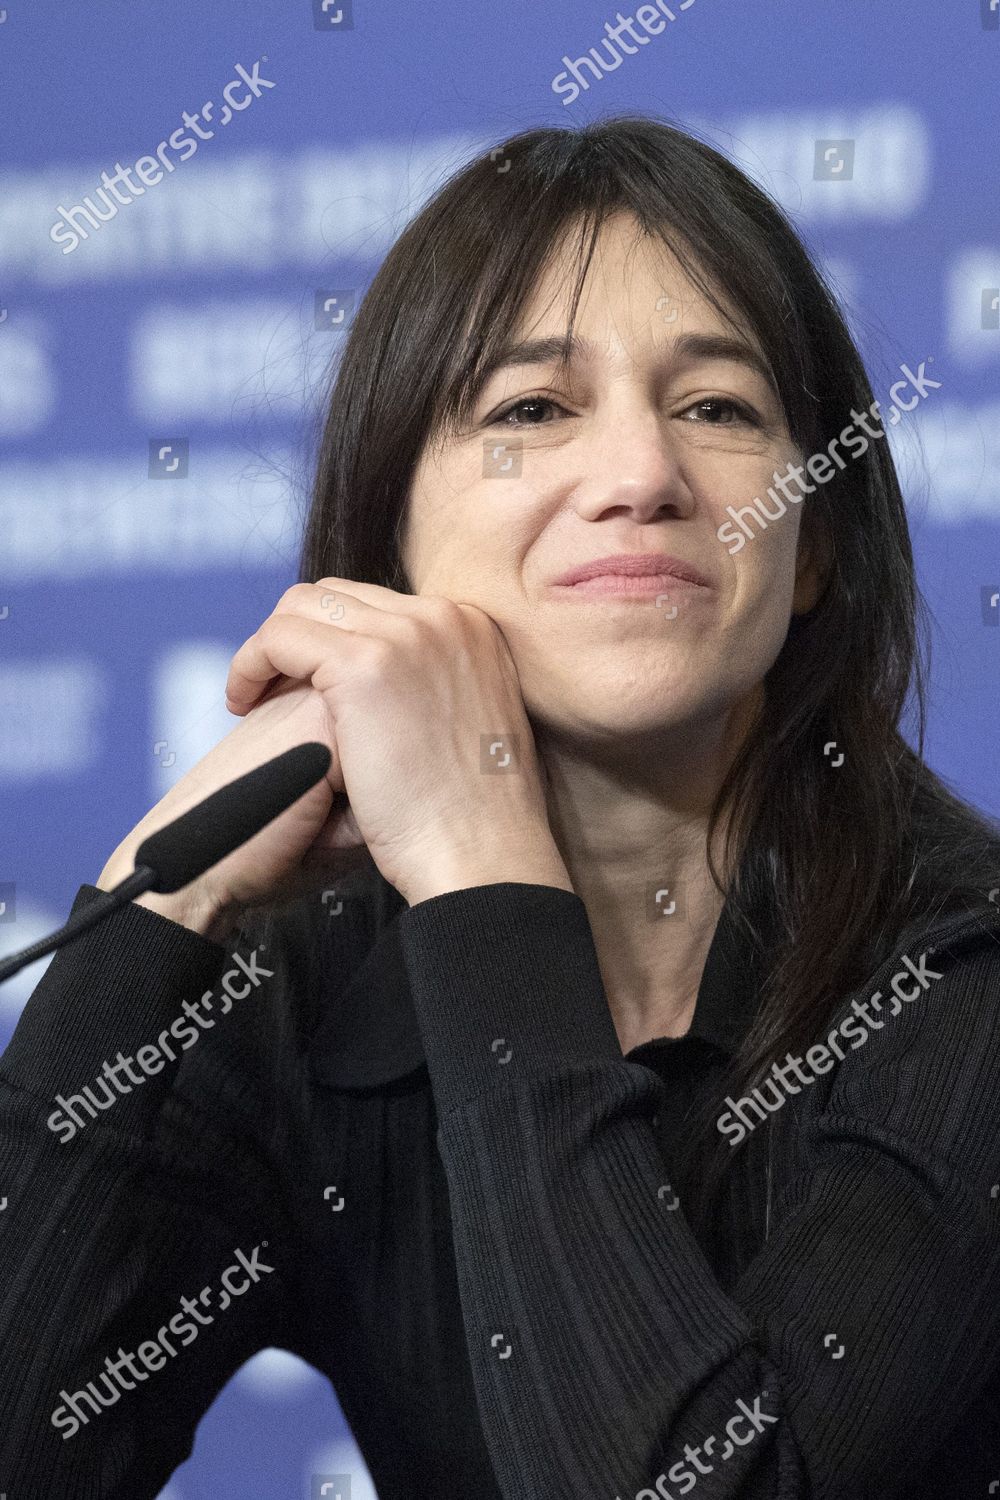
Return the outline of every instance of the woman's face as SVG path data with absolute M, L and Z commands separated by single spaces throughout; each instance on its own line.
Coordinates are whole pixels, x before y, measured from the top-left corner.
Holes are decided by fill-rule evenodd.
M 563 376 L 552 359 L 509 364 L 490 375 L 467 427 L 425 447 L 411 489 L 402 538 L 402 559 L 413 590 L 477 606 L 497 621 L 511 652 L 531 718 L 575 737 L 620 740 L 623 735 L 733 724 L 732 711 L 749 704 L 786 638 L 791 613 L 811 608 L 820 585 L 799 541 L 801 506 L 793 504 L 733 555 L 716 534 L 734 508 L 764 497 L 776 471 L 802 458 L 791 442 L 778 396 L 765 376 L 735 354 L 684 352 L 680 343 L 694 335 L 734 336 L 658 240 L 635 239 L 636 222 L 621 214 L 605 224 L 580 301 L 575 329 L 585 351 Z M 708 588 L 652 583 L 647 594 L 596 594 L 552 585 L 568 569 L 614 553 L 665 553 L 692 565 L 708 580 Z M 528 304 L 514 342 L 564 335 L 574 268 L 559 254 Z

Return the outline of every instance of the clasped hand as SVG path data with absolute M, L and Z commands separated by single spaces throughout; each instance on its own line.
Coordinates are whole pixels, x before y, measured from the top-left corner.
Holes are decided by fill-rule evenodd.
M 348 579 L 329 577 L 289 587 L 269 617 L 232 657 L 226 690 L 227 705 L 235 715 L 246 715 L 285 678 L 308 683 L 322 696 L 333 731 L 329 747 L 334 758 L 329 780 L 341 784 L 363 840 L 381 873 L 410 902 L 481 880 L 549 878 L 571 888 L 548 826 L 542 771 L 510 651 L 499 627 L 482 609 L 437 596 L 415 596 Z

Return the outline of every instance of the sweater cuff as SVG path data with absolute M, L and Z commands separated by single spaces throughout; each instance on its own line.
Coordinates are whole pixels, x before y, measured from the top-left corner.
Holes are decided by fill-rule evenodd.
M 98 1078 L 106 1061 L 113 1064 L 120 1053 L 130 1058 L 142 1045 L 153 1044 L 178 1016 L 183 1019 L 182 1002 L 199 1000 L 218 978 L 227 957 L 227 948 L 131 900 L 56 952 L 26 1004 L 0 1062 L 0 1078 L 39 1099 L 55 1101 L 56 1094 L 75 1094 Z M 149 1116 L 169 1089 L 176 1067 L 168 1058 L 162 1070 L 119 1099 L 112 1116 L 119 1129 L 128 1117 Z M 73 902 L 71 917 L 107 893 L 84 883 Z M 168 1044 L 180 1055 L 176 1041 Z
M 578 895 L 558 887 L 516 882 L 501 882 L 450 891 L 418 903 L 397 917 L 402 952 L 422 1035 L 439 1118 L 464 1101 L 537 1073 L 624 1060 L 606 997 L 586 908 Z

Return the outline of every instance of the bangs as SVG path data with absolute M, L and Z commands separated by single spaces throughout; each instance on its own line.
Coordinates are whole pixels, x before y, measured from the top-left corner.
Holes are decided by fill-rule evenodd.
M 650 222 L 641 203 L 631 203 L 621 191 L 615 198 L 599 192 L 593 202 L 567 210 L 565 217 L 538 221 L 522 238 L 497 233 L 477 267 L 476 285 L 469 289 L 471 308 L 454 342 L 454 351 L 442 373 L 428 441 L 442 445 L 470 422 L 481 393 L 494 371 L 503 364 L 505 351 L 512 345 L 526 305 L 554 260 L 565 250 L 571 251 L 575 266 L 557 371 L 567 374 L 577 311 L 601 232 L 612 215 L 628 215 L 636 220 L 636 243 L 645 237 L 658 240 L 727 326 L 742 334 L 749 329 L 756 339 L 791 430 L 797 402 L 788 400 L 779 373 L 772 360 L 773 334 L 757 328 L 754 307 L 741 308 L 706 268 L 683 232 L 673 222 Z

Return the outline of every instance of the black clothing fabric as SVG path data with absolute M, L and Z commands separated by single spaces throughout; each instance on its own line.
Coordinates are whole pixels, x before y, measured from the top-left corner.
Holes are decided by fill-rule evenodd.
M 733 1170 L 711 1245 L 697 1240 L 670 1185 L 674 1145 L 684 1112 L 713 1088 L 759 1003 L 755 961 L 725 907 L 708 955 L 689 1032 L 620 1052 L 583 901 L 559 888 L 509 881 L 449 892 L 411 907 L 374 871 L 334 900 L 304 899 L 216 944 L 132 902 L 55 956 L 25 1007 L 0 1069 L 0 1379 L 0 1487 L 14 1500 L 146 1500 L 190 1454 L 197 1422 L 231 1375 L 258 1350 L 275 1344 L 302 1357 L 330 1378 L 382 1500 L 668 1500 L 696 1489 L 696 1500 L 921 1500 L 988 1495 L 1000 1465 L 1000 910 L 942 917 L 909 934 L 836 1014 L 861 1024 L 851 1002 L 881 995 L 861 1045 L 768 1108 Z M 116 1056 L 130 1061 L 121 1090 L 96 1083 Z M 178 1056 L 153 1073 L 149 1044 Z M 103 894 L 82 885 L 73 912 Z M 89 1083 L 96 1111 L 71 1102 Z M 83 1122 L 69 1132 L 59 1095 Z M 182 1006 L 203 997 L 198 1028 Z

